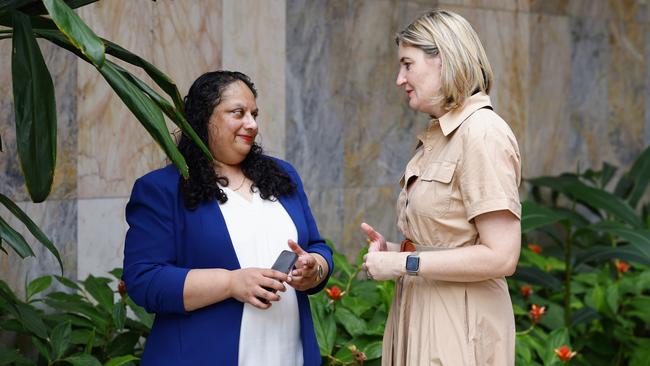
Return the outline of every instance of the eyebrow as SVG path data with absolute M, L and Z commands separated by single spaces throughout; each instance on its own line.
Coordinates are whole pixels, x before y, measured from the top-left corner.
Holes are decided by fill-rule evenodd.
M 401 57 L 399 62 L 402 63 L 404 63 L 406 61 L 410 61 L 412 60 L 408 57 Z

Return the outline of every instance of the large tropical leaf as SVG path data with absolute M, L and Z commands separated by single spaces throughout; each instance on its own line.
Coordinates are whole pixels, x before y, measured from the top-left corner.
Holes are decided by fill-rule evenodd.
M 37 43 L 33 35 L 29 17 L 19 12 L 13 12 L 14 29 L 13 38 L 12 67 L 12 79 L 14 100 L 17 148 L 26 185 L 31 197 L 34 202 L 41 202 L 47 198 L 51 189 L 56 161 L 56 131 L 57 127 L 54 89 L 51 77 Z
M 524 201 L 522 204 L 522 214 L 521 227 L 522 233 L 526 233 L 537 228 L 550 225 L 567 217 L 563 214 L 537 204 L 531 201 Z
M 31 219 L 31 218 L 6 196 L 0 193 L 0 203 L 4 205 L 13 215 L 21 221 L 34 237 L 46 247 L 56 258 L 59 264 L 61 271 L 63 271 L 63 264 L 58 250 L 56 247 L 41 230 Z
M 27 5 L 35 2 L 39 0 L 0 0 L 0 12 L 3 12 L 17 9 Z
M 61 32 L 65 34 L 72 44 L 84 54 L 96 67 L 100 68 L 104 64 L 105 58 L 104 50 L 105 48 L 103 43 L 99 38 L 81 19 L 66 3 L 61 0 L 43 0 L 43 3 L 47 9 L 49 14 Z
M 549 273 L 533 267 L 527 267 L 519 266 L 513 276 L 514 279 L 541 286 L 552 290 L 559 291 L 562 287 L 562 283 L 555 277 Z
M 49 13 L 46 8 L 40 0 L 31 0 L 31 3 L 28 4 L 19 8 L 21 12 L 31 15 L 41 15 Z M 75 9 L 98 1 L 100 0 L 63 0 L 71 9 Z
M 619 247 L 595 246 L 581 252 L 576 255 L 576 266 L 584 263 L 604 261 L 614 259 L 619 259 L 627 261 L 635 262 L 650 266 L 650 257 L 643 253 L 636 247 L 632 245 L 617 246 Z
M 212 160 L 212 156 L 208 148 L 192 128 L 181 112 L 145 83 L 141 80 L 120 66 L 116 64 L 114 66 L 128 79 L 149 96 L 161 109 L 181 130 L 184 133 L 190 137 L 208 157 Z
M 174 163 L 184 177 L 188 177 L 188 168 L 185 159 L 177 148 L 167 128 L 160 108 L 145 94 L 122 74 L 118 70 L 112 62 L 106 61 L 102 67 L 98 69 L 101 74 L 135 116 L 160 146 L 173 163 Z
M 636 207 L 641 198 L 644 194 L 650 182 L 650 147 L 647 147 L 637 159 L 630 170 L 626 175 L 626 178 L 632 182 L 631 190 L 626 198 L 632 207 Z
M 587 227 L 590 229 L 596 231 L 609 233 L 610 234 L 621 238 L 628 242 L 634 247 L 648 260 L 650 260 L 650 230 L 646 229 L 632 229 L 616 222 L 608 221 L 603 221 Z
M 638 228 L 644 226 L 643 222 L 631 206 L 626 202 L 615 195 L 604 190 L 591 187 L 579 182 L 569 185 L 565 188 L 569 195 L 581 202 L 587 206 L 602 210 L 621 220 Z
M 121 46 L 106 39 L 100 38 L 104 44 L 106 53 L 128 63 L 143 69 L 152 80 L 167 94 L 171 97 L 174 105 L 179 111 L 183 112 L 183 101 L 179 91 L 174 81 L 148 61 L 133 53 L 127 50 Z M 61 47 L 73 52 L 86 61 L 92 63 L 59 31 L 49 19 L 38 17 L 33 17 L 33 22 L 38 20 L 38 26 L 34 25 L 34 31 L 37 36 L 45 38 Z
M 574 174 L 566 173 L 559 176 L 545 176 L 526 180 L 531 184 L 535 186 L 547 187 L 555 191 L 560 192 L 566 192 L 566 187 L 567 187 L 579 181 L 578 177 Z
M 0 216 L 0 242 L 4 242 L 8 243 L 11 248 L 22 258 L 30 256 L 35 256 L 31 248 L 25 240 L 24 237 L 15 230 Z

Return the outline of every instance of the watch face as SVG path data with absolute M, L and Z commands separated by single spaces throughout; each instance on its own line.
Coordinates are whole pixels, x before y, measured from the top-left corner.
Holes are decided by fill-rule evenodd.
M 410 272 L 417 272 L 419 269 L 419 257 L 417 256 L 408 256 L 406 262 L 406 270 Z

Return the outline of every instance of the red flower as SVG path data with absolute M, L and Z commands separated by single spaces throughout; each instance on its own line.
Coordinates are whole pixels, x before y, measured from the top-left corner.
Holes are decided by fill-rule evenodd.
M 118 285 L 118 291 L 119 293 L 122 297 L 126 295 L 127 293 L 125 282 L 122 280 L 121 279 Z
M 324 290 L 326 291 L 326 292 L 329 297 L 333 300 L 338 300 L 345 294 L 344 290 L 343 293 L 337 286 L 333 286 Z
M 627 272 L 630 268 L 631 267 L 630 264 L 623 261 L 616 260 L 615 263 L 617 269 L 619 273 L 623 274 L 623 273 Z
M 531 287 L 527 285 L 524 285 L 520 287 L 520 292 L 524 298 L 527 298 L 534 292 Z
M 529 314 L 531 317 L 533 324 L 535 324 L 539 322 L 542 316 L 545 312 L 545 307 L 543 306 L 540 307 L 534 304 L 531 305 L 531 311 L 530 309 Z
M 538 245 L 533 243 L 529 243 L 527 246 L 529 249 L 537 254 L 541 254 L 542 253 L 542 249 L 541 246 Z
M 563 363 L 567 362 L 573 358 L 577 353 L 578 352 L 573 351 L 566 345 L 562 345 L 562 346 L 554 350 L 557 356 Z

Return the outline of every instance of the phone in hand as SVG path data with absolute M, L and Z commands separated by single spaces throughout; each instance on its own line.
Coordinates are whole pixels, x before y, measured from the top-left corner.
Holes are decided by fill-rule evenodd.
M 286 274 L 289 274 L 294 267 L 296 260 L 297 262 L 298 256 L 294 252 L 287 250 L 283 250 L 277 258 L 275 262 L 272 267 L 273 270 L 276 270 Z M 277 290 L 271 288 L 263 287 L 264 289 L 273 293 L 277 293 Z M 265 299 L 259 298 L 263 303 L 267 304 L 269 302 Z

